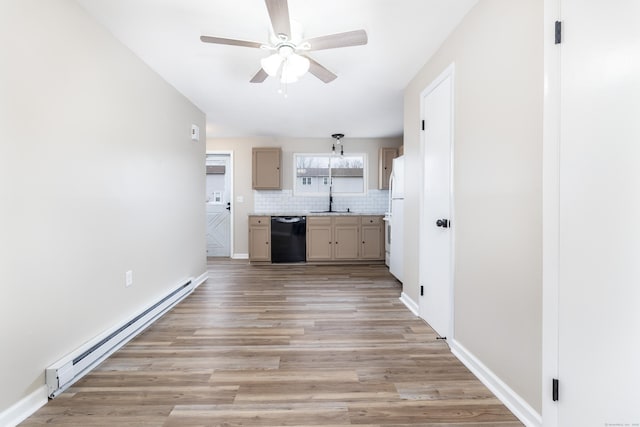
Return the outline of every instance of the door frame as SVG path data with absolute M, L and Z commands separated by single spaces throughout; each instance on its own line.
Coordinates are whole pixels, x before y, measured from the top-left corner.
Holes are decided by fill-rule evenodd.
M 234 254 L 234 218 L 235 214 L 234 193 L 234 164 L 233 151 L 227 150 L 207 150 L 205 154 L 205 165 L 206 163 L 206 157 L 210 155 L 229 155 L 229 198 L 231 203 L 230 224 L 229 242 L 230 256 L 231 260 L 235 258 Z
M 450 119 L 450 152 L 449 159 L 450 163 L 449 192 L 449 220 L 451 225 L 449 229 L 450 248 L 449 261 L 449 289 L 450 293 L 449 298 L 449 323 L 446 337 L 450 346 L 455 336 L 454 310 L 455 304 L 454 298 L 455 246 L 454 171 L 454 156 L 455 128 L 454 124 L 455 110 L 455 63 L 452 62 L 420 93 L 420 116 L 421 120 L 425 118 L 425 98 L 432 92 L 447 78 L 451 79 L 450 99 L 451 103 Z M 425 173 L 424 168 L 421 168 L 421 180 L 419 196 L 419 221 L 418 228 L 419 236 L 422 236 L 423 229 L 426 225 L 423 216 L 425 193 L 424 185 Z M 420 161 L 423 166 L 426 154 L 426 134 L 423 130 L 420 135 Z M 422 316 L 422 298 L 418 289 L 418 316 L 424 320 Z M 418 286 L 421 286 L 420 281 L 420 271 L 421 243 L 419 243 L 418 254 Z
M 542 424 L 546 427 L 558 427 L 559 415 L 558 404 L 552 400 L 552 379 L 559 376 L 559 243 L 560 231 L 559 227 L 560 215 L 560 147 L 561 71 L 561 45 L 555 45 L 555 22 L 561 20 L 561 9 L 560 0 L 544 0 L 544 74 L 545 90 L 543 96 L 543 114 L 542 217 L 542 376 Z

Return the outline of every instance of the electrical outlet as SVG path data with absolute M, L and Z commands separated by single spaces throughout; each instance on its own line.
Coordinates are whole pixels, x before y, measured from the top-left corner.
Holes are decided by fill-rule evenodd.
M 125 287 L 130 287 L 133 283 L 133 272 L 130 270 L 126 272 L 125 279 Z

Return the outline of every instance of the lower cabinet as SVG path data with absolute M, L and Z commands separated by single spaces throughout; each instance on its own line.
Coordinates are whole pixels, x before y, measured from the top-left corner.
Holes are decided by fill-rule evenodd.
M 359 255 L 359 217 L 352 217 L 346 216 L 342 217 L 338 216 L 333 218 L 333 236 L 334 240 L 333 259 L 338 260 L 351 260 L 358 259 Z
M 307 261 L 329 261 L 333 259 L 333 233 L 332 218 L 327 216 L 319 217 L 314 217 L 308 216 L 307 219 L 306 242 Z
M 378 216 L 355 216 L 307 216 L 307 261 L 313 262 L 330 261 L 384 260 L 384 245 L 382 217 Z
M 268 216 L 251 216 L 249 219 L 249 261 L 271 261 L 271 248 L 270 239 L 271 235 L 270 224 L 271 218 Z
M 385 254 L 384 227 L 384 223 L 381 216 L 363 216 L 361 219 L 361 240 L 360 258 L 368 260 L 377 260 L 384 259 Z
M 333 216 L 307 216 L 306 242 L 307 262 L 319 262 L 372 261 L 384 260 L 384 224 L 381 216 L 374 215 L 366 216 L 355 215 Z M 249 261 L 254 262 L 271 262 L 271 217 L 251 215 L 249 219 Z

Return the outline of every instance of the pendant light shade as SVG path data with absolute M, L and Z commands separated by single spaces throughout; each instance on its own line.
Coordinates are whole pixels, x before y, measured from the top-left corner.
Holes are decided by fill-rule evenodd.
M 292 83 L 296 81 L 309 70 L 310 64 L 309 59 L 294 53 L 292 49 L 285 49 L 284 46 L 275 53 L 265 58 L 261 59 L 261 65 L 263 70 L 270 76 L 278 76 L 279 73 L 281 83 Z
M 277 53 L 275 53 L 265 58 L 261 59 L 261 65 L 264 71 L 270 76 L 277 76 L 279 70 L 281 65 L 284 60 L 284 58 Z
M 296 77 L 300 77 L 304 75 L 309 69 L 310 65 L 310 61 L 305 57 L 295 54 L 293 54 L 286 58 L 286 64 L 287 72 L 296 76 Z

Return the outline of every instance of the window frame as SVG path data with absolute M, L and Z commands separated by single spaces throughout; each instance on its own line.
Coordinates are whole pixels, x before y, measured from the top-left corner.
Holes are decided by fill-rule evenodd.
M 299 157 L 320 157 L 329 158 L 336 156 L 330 153 L 312 153 L 294 152 L 292 158 L 292 190 L 293 196 L 312 197 L 329 197 L 329 192 L 302 192 L 297 189 L 297 165 Z M 367 153 L 357 152 L 345 154 L 345 157 L 361 157 L 363 162 L 363 174 L 362 178 L 363 182 L 363 188 L 362 192 L 333 192 L 333 196 L 363 197 L 367 196 L 368 188 L 368 165 L 369 167 Z M 319 185 L 326 185 L 323 180 L 319 180 Z M 330 180 L 331 176 L 328 177 Z

